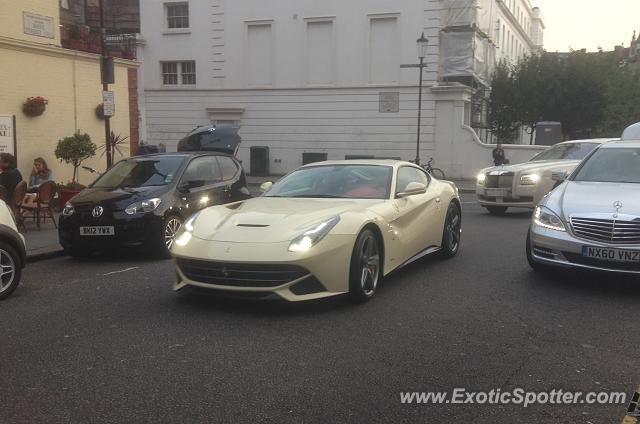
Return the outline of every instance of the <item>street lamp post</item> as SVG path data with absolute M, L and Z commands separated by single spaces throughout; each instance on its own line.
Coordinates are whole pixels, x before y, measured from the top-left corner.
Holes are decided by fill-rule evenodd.
M 427 67 L 425 59 L 427 53 L 428 41 L 423 32 L 420 38 L 416 40 L 418 49 L 418 54 L 419 64 L 401 64 L 401 68 L 419 68 L 419 87 L 418 112 L 417 133 L 416 152 L 415 163 L 419 165 L 420 163 L 420 143 L 421 121 L 421 115 L 423 83 L 423 69 Z
M 113 64 L 107 56 L 106 41 L 106 32 L 104 24 L 104 15 L 103 0 L 99 0 L 100 38 L 101 36 L 101 77 L 103 85 L 103 93 L 108 91 L 110 68 Z M 112 154 L 110 122 L 110 115 L 105 113 L 104 119 L 105 123 L 105 149 L 107 165 L 107 170 L 112 166 Z

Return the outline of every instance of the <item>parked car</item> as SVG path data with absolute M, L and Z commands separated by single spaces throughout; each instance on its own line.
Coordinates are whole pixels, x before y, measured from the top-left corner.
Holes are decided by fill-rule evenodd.
M 527 239 L 526 249 L 527 259 L 534 270 L 547 269 L 552 266 L 568 267 L 640 274 L 640 141 L 616 141 L 601 145 L 576 169 L 569 179 L 557 188 L 539 204 L 535 211 Z
M 476 191 L 478 203 L 493 214 L 504 214 L 509 207 L 526 208 L 533 209 L 545 195 L 553 189 L 559 179 L 565 178 L 594 148 L 611 139 L 591 139 L 589 140 L 579 140 L 560 143 L 538 154 L 525 163 L 511 165 L 495 166 L 484 169 L 478 174 L 476 184 Z
M 243 200 L 250 197 L 242 167 L 235 158 L 226 153 L 169 153 L 138 156 L 120 161 L 65 205 L 60 217 L 59 238 L 61 245 L 74 257 L 86 256 L 99 249 L 127 246 L 142 246 L 166 256 L 184 220 L 204 207 Z
M 7 298 L 17 287 L 21 279 L 21 273 L 26 263 L 26 256 L 25 241 L 23 235 L 18 232 L 17 225 L 13 214 L 4 201 L 0 201 L 0 300 Z
M 207 289 L 213 293 L 236 296 L 271 297 L 293 301 L 316 299 L 347 293 L 356 301 L 366 301 L 374 295 L 382 278 L 393 270 L 431 253 L 439 253 L 444 257 L 452 257 L 459 251 L 461 232 L 461 208 L 457 189 L 453 183 L 434 179 L 423 169 L 411 163 L 394 160 L 364 160 L 360 161 L 330 161 L 306 165 L 292 172 L 273 185 L 266 183 L 262 185 L 263 196 L 224 206 L 210 207 L 191 217 L 184 225 L 184 230 L 172 246 L 172 254 L 175 258 L 177 278 L 174 290 L 190 287 Z

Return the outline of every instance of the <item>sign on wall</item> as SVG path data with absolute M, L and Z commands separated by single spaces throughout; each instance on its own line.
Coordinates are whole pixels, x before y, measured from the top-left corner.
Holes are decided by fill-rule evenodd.
M 15 117 L 12 115 L 0 115 L 0 153 L 9 153 L 15 156 L 16 154 Z
M 399 98 L 400 92 L 379 92 L 379 113 L 395 113 L 399 112 Z
M 23 31 L 25 34 L 54 39 L 55 38 L 54 31 L 54 21 L 53 17 L 45 16 L 29 12 L 23 12 Z

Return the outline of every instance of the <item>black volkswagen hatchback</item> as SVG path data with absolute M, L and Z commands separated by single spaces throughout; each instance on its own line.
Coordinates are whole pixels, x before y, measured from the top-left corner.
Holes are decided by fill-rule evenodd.
M 208 206 L 243 200 L 250 197 L 243 169 L 235 158 L 227 154 L 207 152 L 180 152 L 137 156 L 120 161 L 65 205 L 60 217 L 59 240 L 64 249 L 75 257 L 89 256 L 94 251 L 120 247 L 140 246 L 167 257 L 175 236 L 186 219 L 195 212 Z

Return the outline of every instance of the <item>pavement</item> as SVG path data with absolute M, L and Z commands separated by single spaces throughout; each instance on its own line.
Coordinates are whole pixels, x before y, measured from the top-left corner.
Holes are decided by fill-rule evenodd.
M 27 258 L 29 262 L 52 258 L 63 254 L 63 250 L 58 241 L 58 235 L 57 230 L 49 220 L 38 229 L 34 223 L 29 220 L 26 222 L 27 232 L 23 234 L 26 240 Z M 247 176 L 247 183 L 253 195 L 257 196 L 260 194 L 259 187 L 263 182 L 270 181 L 274 182 L 283 176 L 277 176 L 255 177 Z M 454 180 L 461 193 L 475 193 L 475 182 L 471 180 Z
M 527 391 L 623 392 L 630 396 L 640 381 L 636 333 L 640 286 L 637 279 L 578 273 L 537 274 L 529 268 L 523 250 L 531 213 L 514 211 L 503 217 L 492 216 L 476 205 L 472 194 L 463 197 L 463 239 L 460 254 L 451 260 L 426 257 L 387 277 L 372 301 L 355 307 L 342 298 L 298 305 L 214 299 L 171 290 L 174 274 L 171 260 L 155 261 L 139 254 L 120 252 L 83 261 L 60 257 L 27 265 L 21 284 L 11 297 L 0 303 L 0 380 L 0 423 L 45 423 L 357 423 L 612 423 L 621 421 L 628 404 L 517 405 L 475 404 L 401 404 L 400 391 L 443 391 L 450 394 L 458 387 L 472 392 L 521 388 Z

